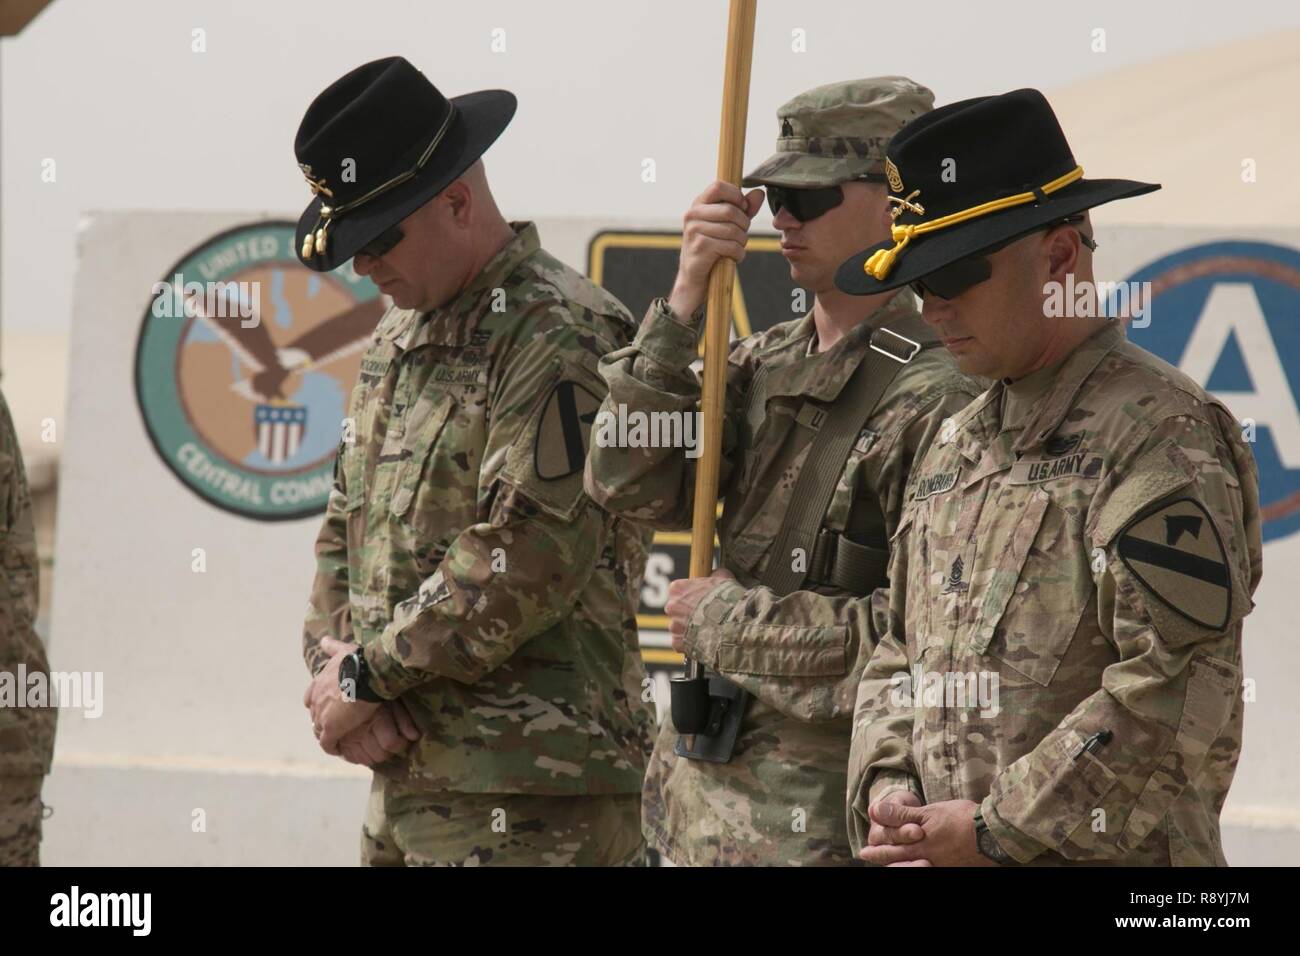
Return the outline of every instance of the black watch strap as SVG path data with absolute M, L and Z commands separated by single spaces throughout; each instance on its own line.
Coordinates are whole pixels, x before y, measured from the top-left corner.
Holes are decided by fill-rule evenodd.
M 982 815 L 982 811 L 977 808 L 974 818 L 976 842 L 977 849 L 980 854 L 1000 865 L 1014 865 L 1016 860 L 1003 850 L 990 830 Z
M 348 680 L 352 680 L 352 692 L 356 700 L 371 703 L 381 703 L 384 699 L 374 692 L 370 685 L 370 669 L 363 650 L 359 650 L 348 656 L 345 667 L 340 669 L 340 684 Z

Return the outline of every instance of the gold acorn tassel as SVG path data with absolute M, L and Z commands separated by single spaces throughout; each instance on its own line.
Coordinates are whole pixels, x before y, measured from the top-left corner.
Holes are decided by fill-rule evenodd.
M 315 255 L 323 255 L 327 246 L 327 230 L 331 222 L 332 208 L 328 206 L 322 205 L 317 222 L 314 228 L 304 235 L 300 252 L 301 258 L 307 259 Z
M 314 239 L 315 255 L 324 255 L 327 243 L 327 231 L 331 223 L 332 208 L 328 206 L 322 205 L 320 212 L 321 217 L 324 219 L 324 223 L 315 232 Z
M 864 264 L 864 272 L 881 282 L 886 278 L 892 269 L 898 256 L 910 241 L 915 227 L 911 225 L 898 226 L 894 224 L 891 228 L 891 236 L 896 244 L 892 248 L 879 250 L 871 255 Z

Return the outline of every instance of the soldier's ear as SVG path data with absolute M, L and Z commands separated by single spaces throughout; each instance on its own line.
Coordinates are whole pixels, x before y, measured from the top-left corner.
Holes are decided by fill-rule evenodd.
M 441 195 L 445 197 L 455 225 L 462 228 L 468 227 L 474 206 L 473 191 L 463 177 L 454 181 L 446 187 Z
M 1052 230 L 1046 238 L 1049 274 L 1053 280 L 1064 282 L 1066 274 L 1075 272 L 1082 244 L 1077 232 L 1071 227 L 1062 226 Z

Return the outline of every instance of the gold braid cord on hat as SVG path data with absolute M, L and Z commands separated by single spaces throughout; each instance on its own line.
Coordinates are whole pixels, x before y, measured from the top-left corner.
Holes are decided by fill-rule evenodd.
M 445 135 L 457 112 L 453 103 L 443 122 L 412 168 L 392 178 L 357 198 L 333 207 L 322 203 L 316 225 L 304 237 L 300 256 L 305 259 L 315 255 L 323 255 L 327 249 L 327 228 L 343 214 L 354 209 L 413 178 L 427 162 L 438 144 Z M 313 179 L 310 173 L 310 167 L 303 167 L 304 173 L 313 194 L 333 197 L 332 191 L 326 187 L 324 178 Z
M 863 266 L 864 272 L 882 282 L 892 270 L 898 257 L 914 236 L 920 236 L 999 211 L 1041 199 L 1045 195 L 1055 192 L 1082 178 L 1084 169 L 1077 165 L 1073 170 L 1037 189 L 994 200 L 929 221 L 902 225 L 891 225 L 891 238 L 895 244 L 892 248 L 878 250 L 867 259 Z M 892 211 L 895 217 L 906 207 L 917 213 L 923 213 L 923 207 L 910 201 L 920 192 L 915 189 L 906 199 L 890 199 L 900 204 Z

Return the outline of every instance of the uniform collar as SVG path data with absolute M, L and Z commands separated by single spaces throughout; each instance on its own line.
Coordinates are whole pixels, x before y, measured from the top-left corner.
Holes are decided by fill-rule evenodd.
M 987 389 L 968 404 L 949 418 L 950 426 L 941 427 L 939 434 L 935 439 L 935 444 L 941 446 L 952 445 L 956 451 L 973 464 L 980 461 L 989 442 L 997 435 L 996 418 L 992 418 L 992 428 L 989 423 L 997 408 L 997 400 L 1002 386 L 999 384 Z
M 1046 381 L 1038 381 L 1039 371 L 1005 388 L 1008 405 L 1004 405 L 1004 427 L 1012 427 L 1008 413 L 1018 415 L 1023 429 L 1013 446 L 1013 451 L 1020 453 L 1041 444 L 1057 430 L 1074 404 L 1084 383 L 1108 353 L 1125 340 L 1124 326 L 1118 321 L 1110 321 L 1083 342 L 1046 376 Z
M 768 368 L 766 385 L 766 395 L 804 396 L 826 402 L 834 401 L 869 349 L 871 337 L 876 329 L 909 315 L 917 315 L 914 297 L 904 288 L 847 333 L 828 350 L 809 355 L 808 350 L 816 329 L 811 311 L 794 326 L 788 344 L 797 344 L 795 360 Z
M 502 287 L 506 281 L 523 263 L 541 248 L 536 224 L 529 222 L 510 222 L 515 237 L 499 250 L 480 272 L 457 297 L 443 306 L 426 313 L 403 309 L 391 322 L 381 324 L 376 334 L 391 341 L 403 351 L 425 345 L 462 346 L 468 343 L 480 317 L 490 307 L 493 290 Z
M 1038 410 L 1040 404 L 1050 389 L 1058 372 L 1068 359 L 1068 355 L 1054 364 L 1037 370 L 1015 381 L 1002 379 L 1002 413 L 1001 430 L 1020 430 Z

